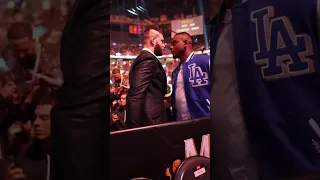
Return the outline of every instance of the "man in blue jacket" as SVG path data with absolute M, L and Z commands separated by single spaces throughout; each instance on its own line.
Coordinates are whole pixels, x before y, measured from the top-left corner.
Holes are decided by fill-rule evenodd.
M 319 35 L 318 20 L 319 12 L 317 8 L 320 3 L 315 0 L 306 1 L 302 0 L 287 1 L 265 0 L 245 0 L 236 4 L 230 0 L 226 0 L 219 14 L 216 19 L 218 23 L 214 24 L 213 36 L 211 40 L 211 52 L 214 82 L 211 90 L 212 145 L 213 154 L 217 157 L 213 162 L 213 175 L 217 179 L 264 179 L 268 180 L 282 178 L 303 176 L 320 171 L 320 132 L 319 128 L 320 122 L 320 87 L 319 58 L 318 53 Z M 255 161 L 259 176 L 255 172 Z
M 173 84 L 172 101 L 172 117 L 174 121 L 186 120 L 195 118 L 206 117 L 210 115 L 210 104 L 209 100 L 210 96 L 210 56 L 205 54 L 198 55 L 193 52 L 191 36 L 185 32 L 181 32 L 183 33 L 178 33 L 173 37 L 172 42 L 170 47 L 172 52 L 173 58 L 179 58 L 180 62 L 176 69 L 172 73 Z

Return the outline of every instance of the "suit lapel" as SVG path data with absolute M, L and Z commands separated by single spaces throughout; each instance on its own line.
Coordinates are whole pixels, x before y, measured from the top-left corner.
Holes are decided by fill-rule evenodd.
M 157 57 L 156 60 L 158 61 L 158 65 L 161 67 L 159 67 L 163 77 L 165 84 L 165 89 L 164 87 L 165 91 L 166 94 L 167 90 L 167 80 L 166 73 L 161 63 Z
M 157 60 L 161 70 L 164 74 L 166 74 L 164 69 L 160 61 L 159 60 L 158 58 Z
M 153 54 L 146 50 L 142 50 L 148 53 L 155 58 L 155 59 L 158 63 L 158 65 L 159 65 L 162 72 L 162 73 L 166 74 L 164 69 L 159 59 Z
M 154 60 L 157 61 L 158 65 L 163 77 L 163 79 L 165 82 L 165 89 L 167 92 L 167 80 L 166 73 L 159 59 L 153 54 L 146 50 L 142 50 L 148 53 L 153 57 L 154 57 Z

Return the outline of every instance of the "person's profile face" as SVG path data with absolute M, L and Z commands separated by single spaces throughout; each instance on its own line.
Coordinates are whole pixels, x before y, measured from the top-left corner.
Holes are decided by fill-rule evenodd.
M 47 138 L 51 136 L 51 121 L 50 114 L 52 107 L 52 105 L 50 104 L 47 104 L 43 105 L 38 105 L 35 111 L 35 119 L 33 123 L 34 127 L 35 133 L 36 138 L 42 140 Z
M 122 96 L 121 94 L 121 99 L 120 100 L 121 106 L 125 106 L 126 104 L 126 96 L 128 95 L 123 94 Z
M 155 40 L 155 45 L 154 54 L 157 56 L 161 56 L 163 55 L 163 51 L 165 47 L 164 43 L 164 39 L 163 35 L 159 33 L 157 37 L 153 40 Z
M 116 73 L 114 74 L 113 75 L 115 80 L 117 81 L 121 80 L 121 74 L 120 73 Z
M 172 40 L 171 42 L 170 49 L 173 56 L 174 59 L 175 57 L 175 59 L 180 57 L 181 55 L 182 54 L 183 54 L 185 50 L 185 46 L 183 45 L 185 45 L 183 41 L 179 36 L 175 36 Z
M 25 38 L 10 40 L 9 41 L 12 50 L 14 54 L 14 57 L 18 60 L 19 64 L 26 68 L 31 69 L 33 68 L 36 60 L 36 54 L 34 46 L 34 41 L 28 37 L 25 37 Z

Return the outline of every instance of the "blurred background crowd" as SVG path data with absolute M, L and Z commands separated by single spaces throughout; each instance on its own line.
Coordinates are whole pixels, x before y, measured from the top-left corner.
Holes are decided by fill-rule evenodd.
M 49 166 L 51 150 L 51 124 L 50 115 L 51 109 L 55 102 L 55 95 L 61 84 L 63 82 L 60 70 L 60 41 L 63 29 L 66 22 L 68 13 L 72 5 L 74 0 L 0 0 L 0 125 L 1 131 L 0 138 L 0 179 L 10 180 L 19 179 L 41 179 L 45 180 L 50 173 L 48 170 Z

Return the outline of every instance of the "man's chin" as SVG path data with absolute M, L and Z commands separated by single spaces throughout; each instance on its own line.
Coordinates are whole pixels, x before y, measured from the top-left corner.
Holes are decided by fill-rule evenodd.
M 38 140 L 42 140 L 46 138 L 45 136 L 41 134 L 42 135 L 38 134 L 40 135 L 36 135 L 36 137 Z

